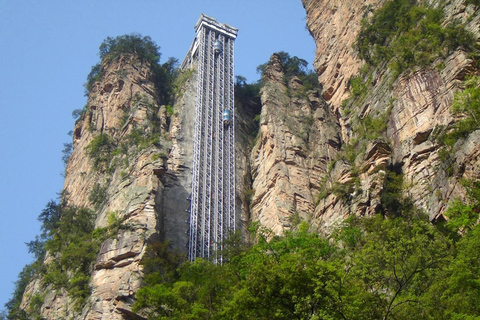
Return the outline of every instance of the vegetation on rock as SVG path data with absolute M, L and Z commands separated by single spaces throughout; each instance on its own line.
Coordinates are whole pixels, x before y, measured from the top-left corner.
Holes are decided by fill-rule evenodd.
M 289 80 L 293 77 L 298 77 L 302 84 L 302 88 L 298 94 L 303 96 L 308 90 L 319 89 L 318 76 L 313 70 L 309 70 L 307 61 L 296 56 L 291 57 L 289 53 L 282 51 L 275 53 L 279 59 L 281 66 L 283 70 L 285 84 L 288 88 L 289 84 Z M 268 62 L 257 67 L 257 72 L 261 74 L 261 82 L 268 64 Z
M 466 51 L 473 49 L 474 36 L 456 21 L 444 26 L 443 21 L 444 16 L 442 7 L 434 8 L 425 6 L 414 0 L 389 0 L 383 6 L 374 12 L 371 18 L 363 20 L 361 30 L 357 39 L 357 47 L 361 58 L 365 60 L 369 65 L 375 66 L 387 61 L 397 76 L 404 71 L 415 66 L 429 66 L 437 57 L 444 57 L 461 45 Z
M 217 265 L 202 259 L 182 263 L 164 247 L 151 253 L 144 263 L 147 272 L 145 286 L 136 295 L 137 300 L 133 309 L 151 319 L 461 319 L 476 316 L 480 311 L 477 301 L 480 297 L 480 291 L 475 283 L 480 277 L 478 255 L 473 252 L 480 242 L 480 225 L 475 225 L 461 238 L 456 237 L 456 230 L 441 231 L 431 224 L 425 216 L 410 206 L 402 206 L 403 210 L 387 217 L 380 215 L 369 218 L 351 218 L 344 222 L 329 239 L 308 231 L 304 223 L 295 231 L 288 232 L 282 237 L 274 236 L 267 230 L 258 229 L 256 233 L 256 244 L 243 248 L 238 241 L 233 241 L 237 246 L 224 265 Z
M 60 202 L 50 201 L 37 219 L 41 222 L 41 234 L 27 244 L 30 252 L 34 255 L 35 261 L 25 267 L 20 274 L 15 286 L 14 294 L 6 306 L 8 312 L 7 319 L 41 319 L 39 311 L 45 296 L 50 290 L 64 289 L 75 304 L 75 308 L 81 308 L 90 294 L 90 288 L 89 284 L 93 264 L 97 256 L 101 243 L 108 238 L 116 235 L 120 228 L 129 227 L 122 224 L 122 220 L 112 213 L 113 217 L 109 217 L 108 228 L 94 228 L 94 212 L 86 208 L 68 206 L 65 196 Z M 44 295 L 31 297 L 30 306 L 27 310 L 21 310 L 20 304 L 28 283 L 41 276 Z M 52 259 L 45 260 L 47 254 Z
M 108 37 L 103 41 L 99 48 L 99 55 L 101 62 L 94 65 L 87 77 L 87 81 L 85 84 L 85 95 L 89 94 L 93 86 L 96 82 L 100 81 L 104 74 L 105 65 L 114 60 L 124 56 L 133 56 L 140 61 L 148 64 L 152 69 L 152 76 L 150 80 L 156 84 L 158 102 L 161 104 L 171 104 L 173 98 L 174 86 L 174 82 L 177 72 L 178 60 L 174 58 L 170 58 L 164 63 L 160 65 L 159 62 L 161 56 L 160 47 L 147 36 L 142 36 L 139 34 L 135 33 L 131 34 L 114 37 Z

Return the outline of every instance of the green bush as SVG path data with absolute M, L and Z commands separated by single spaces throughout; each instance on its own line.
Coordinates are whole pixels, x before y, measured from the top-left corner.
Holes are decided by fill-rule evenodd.
M 114 150 L 114 143 L 112 138 L 108 135 L 104 133 L 101 133 L 94 138 L 85 148 L 87 154 L 92 161 L 93 159 L 93 168 L 96 170 L 106 170 L 112 158 L 112 154 Z
M 474 36 L 456 21 L 443 28 L 443 10 L 439 8 L 433 8 L 420 5 L 416 0 L 389 0 L 382 7 L 375 11 L 371 19 L 364 19 L 357 39 L 356 46 L 361 57 L 370 65 L 375 66 L 383 62 L 388 62 L 396 77 L 407 69 L 417 66 L 429 66 L 437 57 L 444 57 L 460 46 L 467 50 L 473 50 Z
M 108 196 L 108 191 L 107 193 L 108 185 L 102 186 L 101 184 L 97 183 L 96 183 L 92 189 L 89 194 L 88 199 L 93 205 L 95 210 L 98 210 L 103 203 L 107 200 Z
M 142 37 L 141 34 L 133 33 L 126 35 L 118 36 L 114 38 L 108 37 L 103 41 L 99 48 L 99 55 L 100 59 L 111 60 L 120 56 L 121 55 L 130 54 L 138 56 L 142 60 L 153 64 L 158 62 L 161 55 L 159 51 L 160 47 L 153 42 L 149 36 Z
M 476 76 L 467 79 L 464 90 L 457 93 L 454 98 L 451 109 L 453 114 L 461 118 L 461 119 L 454 124 L 453 130 L 450 135 L 455 138 L 465 137 L 474 131 L 480 129 L 480 77 Z
M 149 254 L 144 261 L 146 277 L 145 286 L 137 292 L 134 312 L 140 311 L 150 319 L 329 319 L 389 319 L 406 320 L 435 319 L 450 319 L 447 315 L 451 312 L 463 311 L 465 315 L 475 315 L 479 308 L 475 300 L 480 297 L 480 291 L 475 281 L 480 276 L 477 255 L 473 252 L 478 251 L 480 228 L 471 231 L 466 239 L 458 242 L 458 249 L 419 212 L 407 211 L 400 217 L 391 216 L 386 218 L 381 215 L 368 218 L 352 217 L 343 223 L 330 238 L 308 232 L 308 225 L 300 223 L 298 230 L 288 231 L 282 236 L 275 236 L 270 231 L 257 228 L 252 237 L 255 243 L 249 246 L 238 244 L 229 259 L 221 265 L 212 263 L 203 259 L 183 263 L 173 258 L 164 245 L 158 244 L 157 254 Z M 457 294 L 466 294 L 470 289 L 473 295 L 465 298 Z M 470 253 L 466 248 L 476 240 Z M 462 303 L 463 299 L 467 299 L 469 304 Z M 449 292 L 442 295 L 437 292 Z
M 307 61 L 296 56 L 291 57 L 290 54 L 282 51 L 275 53 L 279 59 L 284 73 L 284 81 L 287 86 L 288 82 L 292 77 L 297 76 L 303 84 L 303 87 L 300 93 L 304 95 L 307 91 L 315 89 L 319 89 L 318 75 L 314 71 L 308 70 L 308 63 Z M 261 74 L 262 79 L 268 63 L 266 63 L 257 67 L 257 72 Z
M 449 176 L 453 174 L 453 168 L 451 165 L 451 161 L 453 152 L 453 148 L 456 142 L 460 139 L 465 138 L 473 132 L 480 129 L 480 77 L 476 76 L 467 79 L 465 83 L 465 89 L 456 93 L 450 110 L 457 119 L 450 127 L 440 127 L 435 133 L 434 138 L 439 145 L 443 147 L 439 152 L 439 158 L 441 162 L 445 164 L 444 166 Z
M 121 56 L 132 55 L 141 61 L 150 64 L 153 72 L 150 80 L 155 83 L 156 93 L 159 104 L 172 104 L 173 100 L 174 84 L 174 79 L 176 78 L 178 69 L 178 60 L 175 58 L 170 58 L 160 66 L 159 62 L 161 55 L 159 46 L 148 36 L 145 36 L 135 33 L 125 35 L 114 37 L 107 37 L 102 43 L 99 48 L 99 55 L 101 62 L 93 66 L 87 77 L 87 81 L 84 85 L 85 89 L 85 95 L 88 96 L 94 84 L 102 79 L 104 71 L 104 64 Z
M 480 0 L 465 0 L 465 5 L 467 5 L 472 4 L 476 6 L 480 6 Z
M 7 319 L 27 319 L 27 313 L 19 307 L 22 301 L 23 295 L 27 286 L 37 273 L 38 262 L 34 262 L 25 266 L 19 274 L 17 280 L 14 285 L 14 291 L 11 298 L 5 305 L 8 315 Z
M 43 282 L 46 286 L 50 285 L 55 289 L 66 289 L 69 295 L 74 301 L 76 310 L 80 310 L 84 305 L 86 300 L 90 294 L 90 274 L 101 244 L 105 240 L 116 235 L 119 229 L 130 227 L 123 224 L 124 220 L 119 218 L 116 213 L 110 213 L 108 217 L 108 227 L 94 229 L 95 214 L 90 210 L 85 208 L 68 206 L 64 203 L 68 200 L 64 199 L 59 203 L 51 200 L 40 214 L 38 219 L 42 224 L 41 229 L 42 233 L 35 240 L 28 243 L 29 251 L 35 254 L 36 261 L 26 266 L 19 276 L 13 297 L 7 304 L 8 319 L 18 319 L 37 318 L 43 301 L 43 295 L 32 296 L 31 305 L 26 311 L 19 308 L 27 284 L 36 276 L 43 276 Z M 45 266 L 44 258 L 47 251 L 53 259 Z
M 195 74 L 195 70 L 193 69 L 186 69 L 188 70 L 184 70 L 177 72 L 175 79 L 174 77 L 173 86 L 173 92 L 172 92 L 174 96 L 177 96 L 177 98 L 181 98 L 183 87 L 188 80 L 192 79 L 193 75 Z
M 90 72 L 87 76 L 87 81 L 84 85 L 85 91 L 83 95 L 88 96 L 90 92 L 93 87 L 94 83 L 100 81 L 102 77 L 102 68 L 100 63 L 98 63 L 92 67 Z
M 127 143 L 129 147 L 136 146 L 137 150 L 138 151 L 142 150 L 152 145 L 156 145 L 159 144 L 160 139 L 159 135 L 160 134 L 155 132 L 146 134 L 146 132 L 140 129 L 136 128 L 137 129 L 132 130 L 128 136 L 125 138 L 127 139 Z
M 65 164 L 63 165 L 67 165 L 69 159 L 73 149 L 73 144 L 71 143 L 64 143 L 64 147 L 62 151 L 62 162 Z

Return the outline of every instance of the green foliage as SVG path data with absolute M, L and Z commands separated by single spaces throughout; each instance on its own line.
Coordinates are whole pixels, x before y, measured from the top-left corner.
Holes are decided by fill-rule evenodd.
M 449 219 L 447 225 L 453 232 L 468 230 L 472 229 L 475 225 L 478 219 L 478 213 L 474 211 L 472 205 L 468 205 L 459 200 L 454 200 L 449 206 L 445 214 Z
M 168 104 L 173 105 L 174 100 L 176 93 L 177 88 L 176 85 L 178 85 L 177 78 L 179 77 L 178 64 L 178 59 L 171 57 L 162 65 L 158 64 L 153 64 L 153 77 L 152 81 L 155 83 L 156 93 L 159 104 Z
M 93 162 L 93 168 L 96 170 L 106 170 L 112 158 L 112 154 L 115 149 L 113 140 L 108 134 L 102 133 L 94 138 L 85 148 L 86 152 L 89 157 Z
M 142 150 L 152 145 L 155 145 L 159 143 L 159 133 L 151 133 L 145 132 L 145 131 L 138 128 L 132 130 L 128 136 L 126 137 L 127 143 L 129 147 L 134 146 L 136 146 L 138 151 Z
M 363 292 L 362 296 L 367 298 L 367 304 L 361 308 L 363 312 L 367 311 L 371 319 L 386 319 L 390 317 L 394 319 L 425 319 L 427 306 L 420 306 L 417 302 L 423 298 L 426 290 L 430 288 L 433 282 L 443 280 L 440 275 L 441 269 L 448 260 L 451 253 L 451 247 L 449 241 L 430 224 L 427 218 L 417 214 L 408 214 L 404 213 L 402 217 L 391 217 L 386 219 L 381 216 L 354 221 L 353 227 L 363 230 L 364 234 L 356 243 L 357 250 L 352 253 L 346 252 L 351 258 L 352 268 L 348 276 L 357 280 Z M 371 294 L 364 295 L 366 291 Z M 428 308 L 436 307 L 432 305 Z
M 465 0 L 465 5 L 467 5 L 472 4 L 476 6 L 480 6 L 480 0 Z
M 384 136 L 386 132 L 388 120 L 389 112 L 387 112 L 379 116 L 375 117 L 371 115 L 368 115 L 361 119 L 358 128 L 360 132 L 362 138 L 369 140 L 372 140 L 380 138 Z
M 96 183 L 92 189 L 89 194 L 88 199 L 93 205 L 96 212 L 107 199 L 108 198 L 108 194 L 107 189 L 108 189 L 108 185 L 106 185 L 102 186 L 101 184 L 97 183 Z
M 30 318 L 33 319 L 37 320 L 41 320 L 45 319 L 41 316 L 41 307 L 44 301 L 45 295 L 46 294 L 35 294 L 35 295 L 31 297 L 30 304 L 28 307 L 28 313 Z
M 360 75 L 358 76 L 352 77 L 349 82 L 349 87 L 350 85 L 352 95 L 355 97 L 363 97 L 367 92 L 367 86 L 362 77 Z
M 454 174 L 454 167 L 452 163 L 452 155 L 454 151 L 454 146 L 460 139 L 464 139 L 473 132 L 480 129 L 480 77 L 474 76 L 467 79 L 465 83 L 465 89 L 455 94 L 451 109 L 452 114 L 458 119 L 450 127 L 440 127 L 434 132 L 433 137 L 436 141 L 442 147 L 439 152 L 439 159 L 442 167 L 449 177 Z
M 171 258 L 165 245 L 159 245 L 159 253 L 147 258 L 143 263 L 147 267 L 145 286 L 136 293 L 135 313 L 141 311 L 151 319 L 368 319 L 429 319 L 430 314 L 440 315 L 434 319 L 447 319 L 446 315 L 454 309 L 461 310 L 461 297 L 455 295 L 473 290 L 474 294 L 467 301 L 473 305 L 465 307 L 465 314 L 474 314 L 478 304 L 474 302 L 479 290 L 472 281 L 480 276 L 479 262 L 474 252 L 479 247 L 478 241 L 471 251 L 463 253 L 468 247 L 460 243 L 457 252 L 453 243 L 431 224 L 426 217 L 415 211 L 404 211 L 401 216 L 362 218 L 353 217 L 345 221 L 329 240 L 308 231 L 307 224 L 300 224 L 298 230 L 287 232 L 281 237 L 275 236 L 267 230 L 256 228 L 256 244 L 249 246 L 238 246 L 224 265 L 217 265 L 202 259 L 181 264 L 180 260 Z M 442 303 L 452 304 L 452 309 L 440 311 L 433 293 L 440 285 L 444 291 L 451 290 L 452 296 L 442 295 Z M 445 285 L 445 279 L 449 279 L 449 285 Z M 467 265 L 475 268 L 462 269 Z
M 178 97 L 180 99 L 185 83 L 191 79 L 195 73 L 195 69 L 187 69 L 185 70 L 179 71 L 176 76 L 173 83 L 173 95 Z
M 104 72 L 104 65 L 110 61 L 117 59 L 121 56 L 132 55 L 141 61 L 150 64 L 153 72 L 151 79 L 155 84 L 157 99 L 160 104 L 172 104 L 173 100 L 174 84 L 174 79 L 176 78 L 178 69 L 178 59 L 170 57 L 164 64 L 159 65 L 160 55 L 160 47 L 148 36 L 142 36 L 136 33 L 114 37 L 107 37 L 100 46 L 98 54 L 102 62 L 92 67 L 91 71 L 87 77 L 87 81 L 85 85 L 85 95 L 88 96 L 95 83 L 102 79 Z M 118 75 L 124 76 L 124 71 Z
M 419 5 L 416 0 L 389 0 L 382 7 L 375 11 L 371 19 L 364 19 L 358 36 L 356 45 L 360 55 L 369 65 L 375 66 L 382 62 L 389 62 L 396 76 L 406 70 L 415 66 L 429 66 L 437 57 L 444 57 L 460 46 L 467 50 L 473 50 L 474 36 L 461 25 L 455 22 L 443 27 L 443 10 Z
M 480 251 L 480 225 L 477 224 L 474 228 L 458 241 L 457 246 L 457 252 L 451 264 L 447 266 L 445 281 L 443 288 L 442 301 L 445 306 L 445 313 L 453 319 L 479 319 L 480 311 L 480 306 L 478 302 L 480 299 L 480 259 L 477 258 Z
M 167 105 L 166 108 L 166 110 L 167 116 L 171 117 L 174 113 L 174 110 L 172 106 L 171 105 Z
M 454 124 L 453 129 L 447 136 L 446 144 L 450 145 L 456 141 L 456 139 L 467 136 L 474 131 L 480 129 L 480 77 L 476 76 L 467 79 L 465 83 L 465 89 L 455 94 L 454 100 L 452 104 L 451 110 L 453 114 L 461 118 L 461 119 Z
M 384 182 L 383 189 L 381 193 L 381 207 L 382 213 L 386 215 L 390 215 L 401 216 L 404 212 L 408 212 L 413 208 L 410 200 L 405 198 L 402 193 L 404 192 L 403 175 L 392 170 L 387 170 Z
M 84 85 L 85 91 L 83 95 L 88 96 L 95 83 L 101 80 L 102 76 L 102 70 L 101 65 L 102 64 L 98 63 L 92 67 L 91 70 L 87 76 L 87 81 Z
M 94 217 L 93 212 L 85 208 L 67 207 L 63 205 L 58 205 L 61 212 L 61 218 L 58 223 L 52 231 L 52 238 L 46 241 L 45 247 L 56 259 L 47 265 L 44 278 L 45 284 L 52 284 L 54 288 L 66 288 L 70 296 L 75 299 L 77 307 L 81 307 L 90 293 L 90 289 L 88 284 L 90 271 L 91 266 L 95 260 L 100 244 L 92 239 L 92 234 L 94 230 Z
M 70 157 L 71 153 L 73 149 L 73 147 L 72 143 L 64 143 L 64 147 L 62 151 L 62 161 L 64 164 L 65 165 L 67 164 Z
M 28 284 L 33 278 L 37 272 L 38 264 L 39 263 L 35 262 L 27 265 L 21 271 L 15 284 L 15 288 L 11 298 L 5 305 L 6 309 L 8 313 L 7 319 L 11 320 L 22 319 L 27 319 L 27 313 L 19 307 L 20 306 L 24 292 Z
M 257 81 L 256 83 L 247 83 L 247 79 L 242 76 L 236 76 L 235 79 L 234 92 L 235 102 L 236 108 L 241 108 L 245 110 L 244 114 L 254 119 L 254 126 L 249 133 L 249 135 L 244 137 L 245 140 L 251 139 L 249 144 L 254 145 L 255 137 L 257 137 L 260 128 L 259 123 L 261 110 L 260 95 L 261 81 Z
M 450 202 L 447 210 L 445 214 L 449 219 L 445 225 L 447 229 L 451 231 L 454 237 L 470 231 L 475 228 L 478 223 L 480 208 L 480 180 L 470 180 L 462 179 L 460 182 L 465 188 L 467 192 L 467 199 L 462 201 L 463 200 L 455 199 Z
M 252 100 L 259 100 L 260 96 L 260 90 L 261 84 L 260 82 L 252 83 L 248 84 L 246 78 L 239 75 L 235 77 L 235 101 L 245 106 L 249 105 Z
M 313 71 L 308 69 L 308 63 L 307 61 L 296 56 L 291 57 L 290 54 L 283 51 L 275 53 L 279 59 L 284 73 L 284 81 L 287 86 L 290 79 L 295 76 L 299 78 L 302 83 L 302 88 L 298 94 L 303 96 L 310 90 L 319 89 L 318 75 Z M 268 62 L 257 67 L 257 72 L 261 74 L 263 80 L 264 74 L 268 64 Z
M 140 34 L 133 33 L 133 34 L 118 36 L 114 38 L 108 37 L 103 41 L 99 48 L 99 55 L 100 59 L 111 60 L 120 56 L 121 55 L 130 54 L 138 56 L 139 59 L 153 64 L 159 62 L 160 56 L 159 47 L 153 42 L 149 36 L 142 37 Z
M 75 120 L 81 117 L 85 114 L 88 107 L 88 104 L 87 104 L 81 109 L 74 109 L 72 112 L 72 116 Z
M 335 195 L 340 198 L 343 198 L 344 200 L 348 200 L 349 195 L 354 192 L 354 187 L 353 183 L 345 183 L 335 182 L 332 187 L 330 191 Z
M 255 190 L 251 188 L 246 188 L 244 192 L 245 199 L 247 203 L 251 203 L 252 198 L 255 193 Z
M 36 295 L 32 297 L 28 310 L 20 310 L 20 304 L 27 284 L 35 277 L 42 277 L 46 289 L 49 285 L 54 289 L 66 289 L 69 295 L 74 301 L 74 306 L 79 310 L 84 304 L 90 293 L 90 274 L 101 243 L 108 238 L 117 234 L 119 229 L 129 227 L 123 224 L 124 220 L 119 218 L 116 213 L 110 213 L 108 219 L 108 228 L 94 229 L 94 213 L 86 208 L 66 206 L 67 198 L 64 196 L 59 203 L 51 200 L 37 218 L 42 223 L 40 236 L 37 236 L 35 240 L 28 243 L 29 252 L 34 254 L 36 260 L 31 264 L 27 265 L 20 274 L 15 287 L 15 291 L 11 300 L 7 303 L 8 319 L 41 319 L 40 310 L 44 295 Z M 44 259 L 47 251 L 52 258 L 48 264 L 44 264 Z

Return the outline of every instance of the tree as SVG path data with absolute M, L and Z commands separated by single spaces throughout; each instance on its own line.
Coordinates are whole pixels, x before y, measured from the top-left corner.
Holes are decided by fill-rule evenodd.
M 103 41 L 99 48 L 99 56 L 101 60 L 105 59 L 110 60 L 117 57 L 122 54 L 133 54 L 138 56 L 141 60 L 149 62 L 153 64 L 158 62 L 161 55 L 159 51 L 160 47 L 153 42 L 149 36 L 142 37 L 140 34 L 136 33 L 126 35 L 118 36 L 114 38 L 108 37 Z
M 372 218 L 354 219 L 353 226 L 363 229 L 364 235 L 356 242 L 355 249 L 345 251 L 346 262 L 350 261 L 346 267 L 349 271 L 346 281 L 349 286 L 359 285 L 361 290 L 359 294 L 367 296 L 369 302 L 362 306 L 363 311 L 371 309 L 372 318 L 385 319 L 413 319 L 417 317 L 422 320 L 425 315 L 420 302 L 435 281 L 439 281 L 441 267 L 446 264 L 452 251 L 451 242 L 439 232 L 430 223 L 427 218 L 415 211 L 408 214 L 404 212 L 402 216 L 384 218 L 381 214 Z M 352 306 L 347 303 L 346 306 L 349 310 Z

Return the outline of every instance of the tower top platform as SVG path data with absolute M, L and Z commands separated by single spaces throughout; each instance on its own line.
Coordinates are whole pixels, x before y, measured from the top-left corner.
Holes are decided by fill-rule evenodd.
M 238 29 L 224 23 L 219 23 L 216 19 L 202 13 L 200 17 L 195 26 L 195 30 L 197 33 L 199 29 L 203 26 L 224 34 L 234 39 L 236 38 L 238 31 Z
M 194 39 L 180 67 L 181 71 L 192 66 L 196 59 L 196 55 L 199 44 L 198 36 L 204 28 L 206 29 L 222 35 L 222 37 L 226 39 L 230 39 L 233 41 L 237 38 L 238 29 L 224 23 L 219 23 L 216 19 L 202 13 L 199 18 L 195 26 L 195 31 L 197 35 Z

